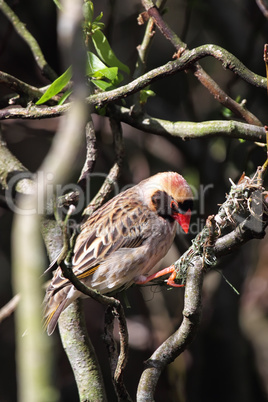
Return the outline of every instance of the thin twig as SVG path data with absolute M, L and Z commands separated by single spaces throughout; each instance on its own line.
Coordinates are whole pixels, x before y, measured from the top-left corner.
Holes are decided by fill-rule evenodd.
M 117 121 L 111 118 L 110 117 L 110 121 L 112 132 L 113 132 L 116 160 L 114 164 L 97 194 L 87 207 L 85 208 L 84 213 L 86 217 L 91 215 L 93 211 L 100 207 L 103 203 L 107 196 L 112 190 L 114 186 L 118 179 L 123 160 L 124 151 L 121 124 Z
M 84 188 L 88 179 L 94 168 L 97 156 L 96 142 L 96 138 L 94 126 L 91 116 L 86 126 L 86 148 L 87 152 L 86 154 L 86 158 L 82 171 L 78 180 L 78 184 L 79 184 Z
M 250 124 L 262 126 L 262 123 L 242 105 L 235 101 L 222 90 L 219 86 L 204 70 L 198 62 L 190 66 L 190 69 L 198 79 L 208 90 L 213 96 L 217 100 L 224 106 L 228 108 L 239 117 L 244 119 Z M 185 56 L 191 51 L 185 48 L 187 48 L 186 44 L 182 42 L 180 38 L 174 33 L 163 19 L 158 10 L 151 0 L 142 0 L 149 16 L 152 17 L 161 32 L 174 46 L 177 51 L 177 57 Z M 234 71 L 240 75 L 236 70 L 236 68 L 233 64 L 233 60 L 229 58 L 229 61 L 222 62 L 224 67 Z M 218 57 L 214 52 L 214 56 L 217 60 Z M 218 52 L 221 59 L 221 51 Z M 240 68 L 240 73 L 243 71 Z
M 30 48 L 37 64 L 43 73 L 50 81 L 54 81 L 57 77 L 57 75 L 54 71 L 49 65 L 46 61 L 42 52 L 36 40 L 27 29 L 24 23 L 22 23 L 18 17 L 13 11 L 6 3 L 4 0 L 0 0 L 0 8 L 2 11 L 12 24 L 14 28 L 17 32 L 28 45 Z
M 105 326 L 104 333 L 105 331 L 104 340 L 107 348 L 110 365 L 112 374 L 112 378 L 115 390 L 119 401 L 132 401 L 127 391 L 123 381 L 123 375 L 124 369 L 126 365 L 128 356 L 128 334 L 126 321 L 123 308 L 121 303 L 116 310 L 110 306 L 106 309 L 105 316 Z M 119 324 L 120 348 L 120 352 L 118 357 L 117 345 L 115 341 L 113 336 L 114 324 L 114 318 L 117 317 Z
M 268 19 L 268 8 L 266 4 L 265 4 L 263 0 L 256 0 L 256 2 L 261 11 L 265 17 L 266 18 Z
M 18 304 L 20 299 L 20 295 L 18 294 L 17 294 L 4 306 L 0 309 L 0 323 L 5 319 L 11 315 L 15 310 Z

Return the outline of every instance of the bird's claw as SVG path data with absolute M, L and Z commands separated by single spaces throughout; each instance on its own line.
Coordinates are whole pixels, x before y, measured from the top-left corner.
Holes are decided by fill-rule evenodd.
M 135 283 L 139 285 L 143 285 L 149 282 L 150 281 L 165 275 L 170 274 L 171 274 L 168 279 L 166 283 L 170 286 L 177 287 L 184 287 L 185 285 L 175 283 L 176 273 L 175 267 L 176 266 L 172 265 L 159 271 L 147 277 L 142 275 L 136 278 Z

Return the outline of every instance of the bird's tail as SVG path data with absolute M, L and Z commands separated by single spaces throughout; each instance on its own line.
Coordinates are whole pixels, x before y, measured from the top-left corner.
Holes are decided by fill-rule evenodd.
M 44 327 L 47 331 L 48 335 L 51 335 L 54 331 L 56 327 L 59 317 L 62 312 L 71 302 L 68 296 L 70 290 L 72 286 L 70 285 L 58 290 L 55 294 L 55 289 L 48 288 L 46 294 L 44 301 Z

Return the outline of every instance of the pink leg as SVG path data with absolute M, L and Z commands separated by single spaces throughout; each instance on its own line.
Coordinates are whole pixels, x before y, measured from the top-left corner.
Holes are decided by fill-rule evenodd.
M 147 277 L 141 277 L 136 281 L 134 282 L 137 284 L 145 284 L 150 281 L 157 278 L 168 274 L 171 273 L 167 281 L 167 284 L 174 287 L 184 287 L 184 285 L 177 284 L 173 281 L 176 277 L 176 273 L 174 265 L 172 265 L 160 271 Z
M 174 282 L 174 281 L 176 277 L 176 274 L 175 267 L 173 272 L 169 277 L 167 281 L 167 284 L 174 287 L 183 287 L 186 285 L 182 284 L 178 284 Z

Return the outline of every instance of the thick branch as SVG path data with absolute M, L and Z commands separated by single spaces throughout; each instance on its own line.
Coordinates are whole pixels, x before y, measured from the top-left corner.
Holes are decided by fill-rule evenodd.
M 0 71 L 0 84 L 3 84 L 14 91 L 22 97 L 26 105 L 29 101 L 36 101 L 42 96 L 45 91 L 44 89 L 40 89 L 30 85 L 7 73 Z M 55 104 L 54 100 L 51 104 Z
M 152 355 L 146 362 L 146 367 L 141 377 L 138 388 L 137 397 L 137 402 L 154 401 L 154 394 L 156 385 L 161 373 L 167 364 L 171 363 L 179 354 L 183 352 L 193 339 L 197 331 L 201 313 L 201 291 L 203 280 L 203 267 L 202 258 L 196 257 L 189 266 L 185 291 L 183 317 L 184 317 L 180 328 L 163 343 Z
M 69 306 L 67 310 L 62 313 L 59 319 L 60 324 L 59 327 L 62 340 L 64 347 L 67 351 L 69 359 L 72 363 L 72 367 L 75 367 L 74 373 L 81 401 L 107 401 L 104 385 L 102 378 L 100 375 L 100 369 L 94 348 L 87 333 L 82 306 L 81 305 L 81 300 L 77 300 Z M 79 320 L 76 319 L 79 314 Z
M 92 105 L 101 107 L 108 103 L 113 102 L 128 96 L 140 90 L 158 80 L 172 74 L 189 68 L 192 64 L 201 59 L 208 56 L 212 56 L 222 62 L 224 68 L 228 68 L 250 84 L 261 88 L 266 89 L 266 78 L 255 74 L 244 66 L 236 57 L 221 47 L 214 45 L 204 45 L 185 53 L 178 60 L 171 61 L 164 65 L 156 68 L 127 84 L 113 90 L 107 92 L 103 92 L 91 95 L 87 99 L 87 103 Z M 0 110 L 0 120 L 11 118 L 36 119 L 54 117 L 58 116 L 65 112 L 69 109 L 70 103 L 53 107 L 42 107 L 32 106 L 28 109 L 17 108 Z
M 0 132 L 0 181 L 1 185 L 6 191 L 5 197 L 7 202 L 12 202 L 12 196 L 15 189 L 17 193 L 32 194 L 34 190 L 33 185 L 33 181 L 29 179 L 32 176 L 22 164 L 9 150 L 6 145 L 6 143 L 3 139 L 1 135 L 1 129 Z
M 190 139 L 211 137 L 220 136 L 236 138 L 240 138 L 251 141 L 266 142 L 266 136 L 264 127 L 257 126 L 235 121 L 216 120 L 212 121 L 207 121 L 198 123 L 182 121 L 174 122 L 166 120 L 155 118 L 145 113 L 134 114 L 130 109 L 121 106 L 115 106 L 114 113 L 121 121 L 126 123 L 143 131 L 164 136 L 171 136 L 178 137 L 184 140 Z

